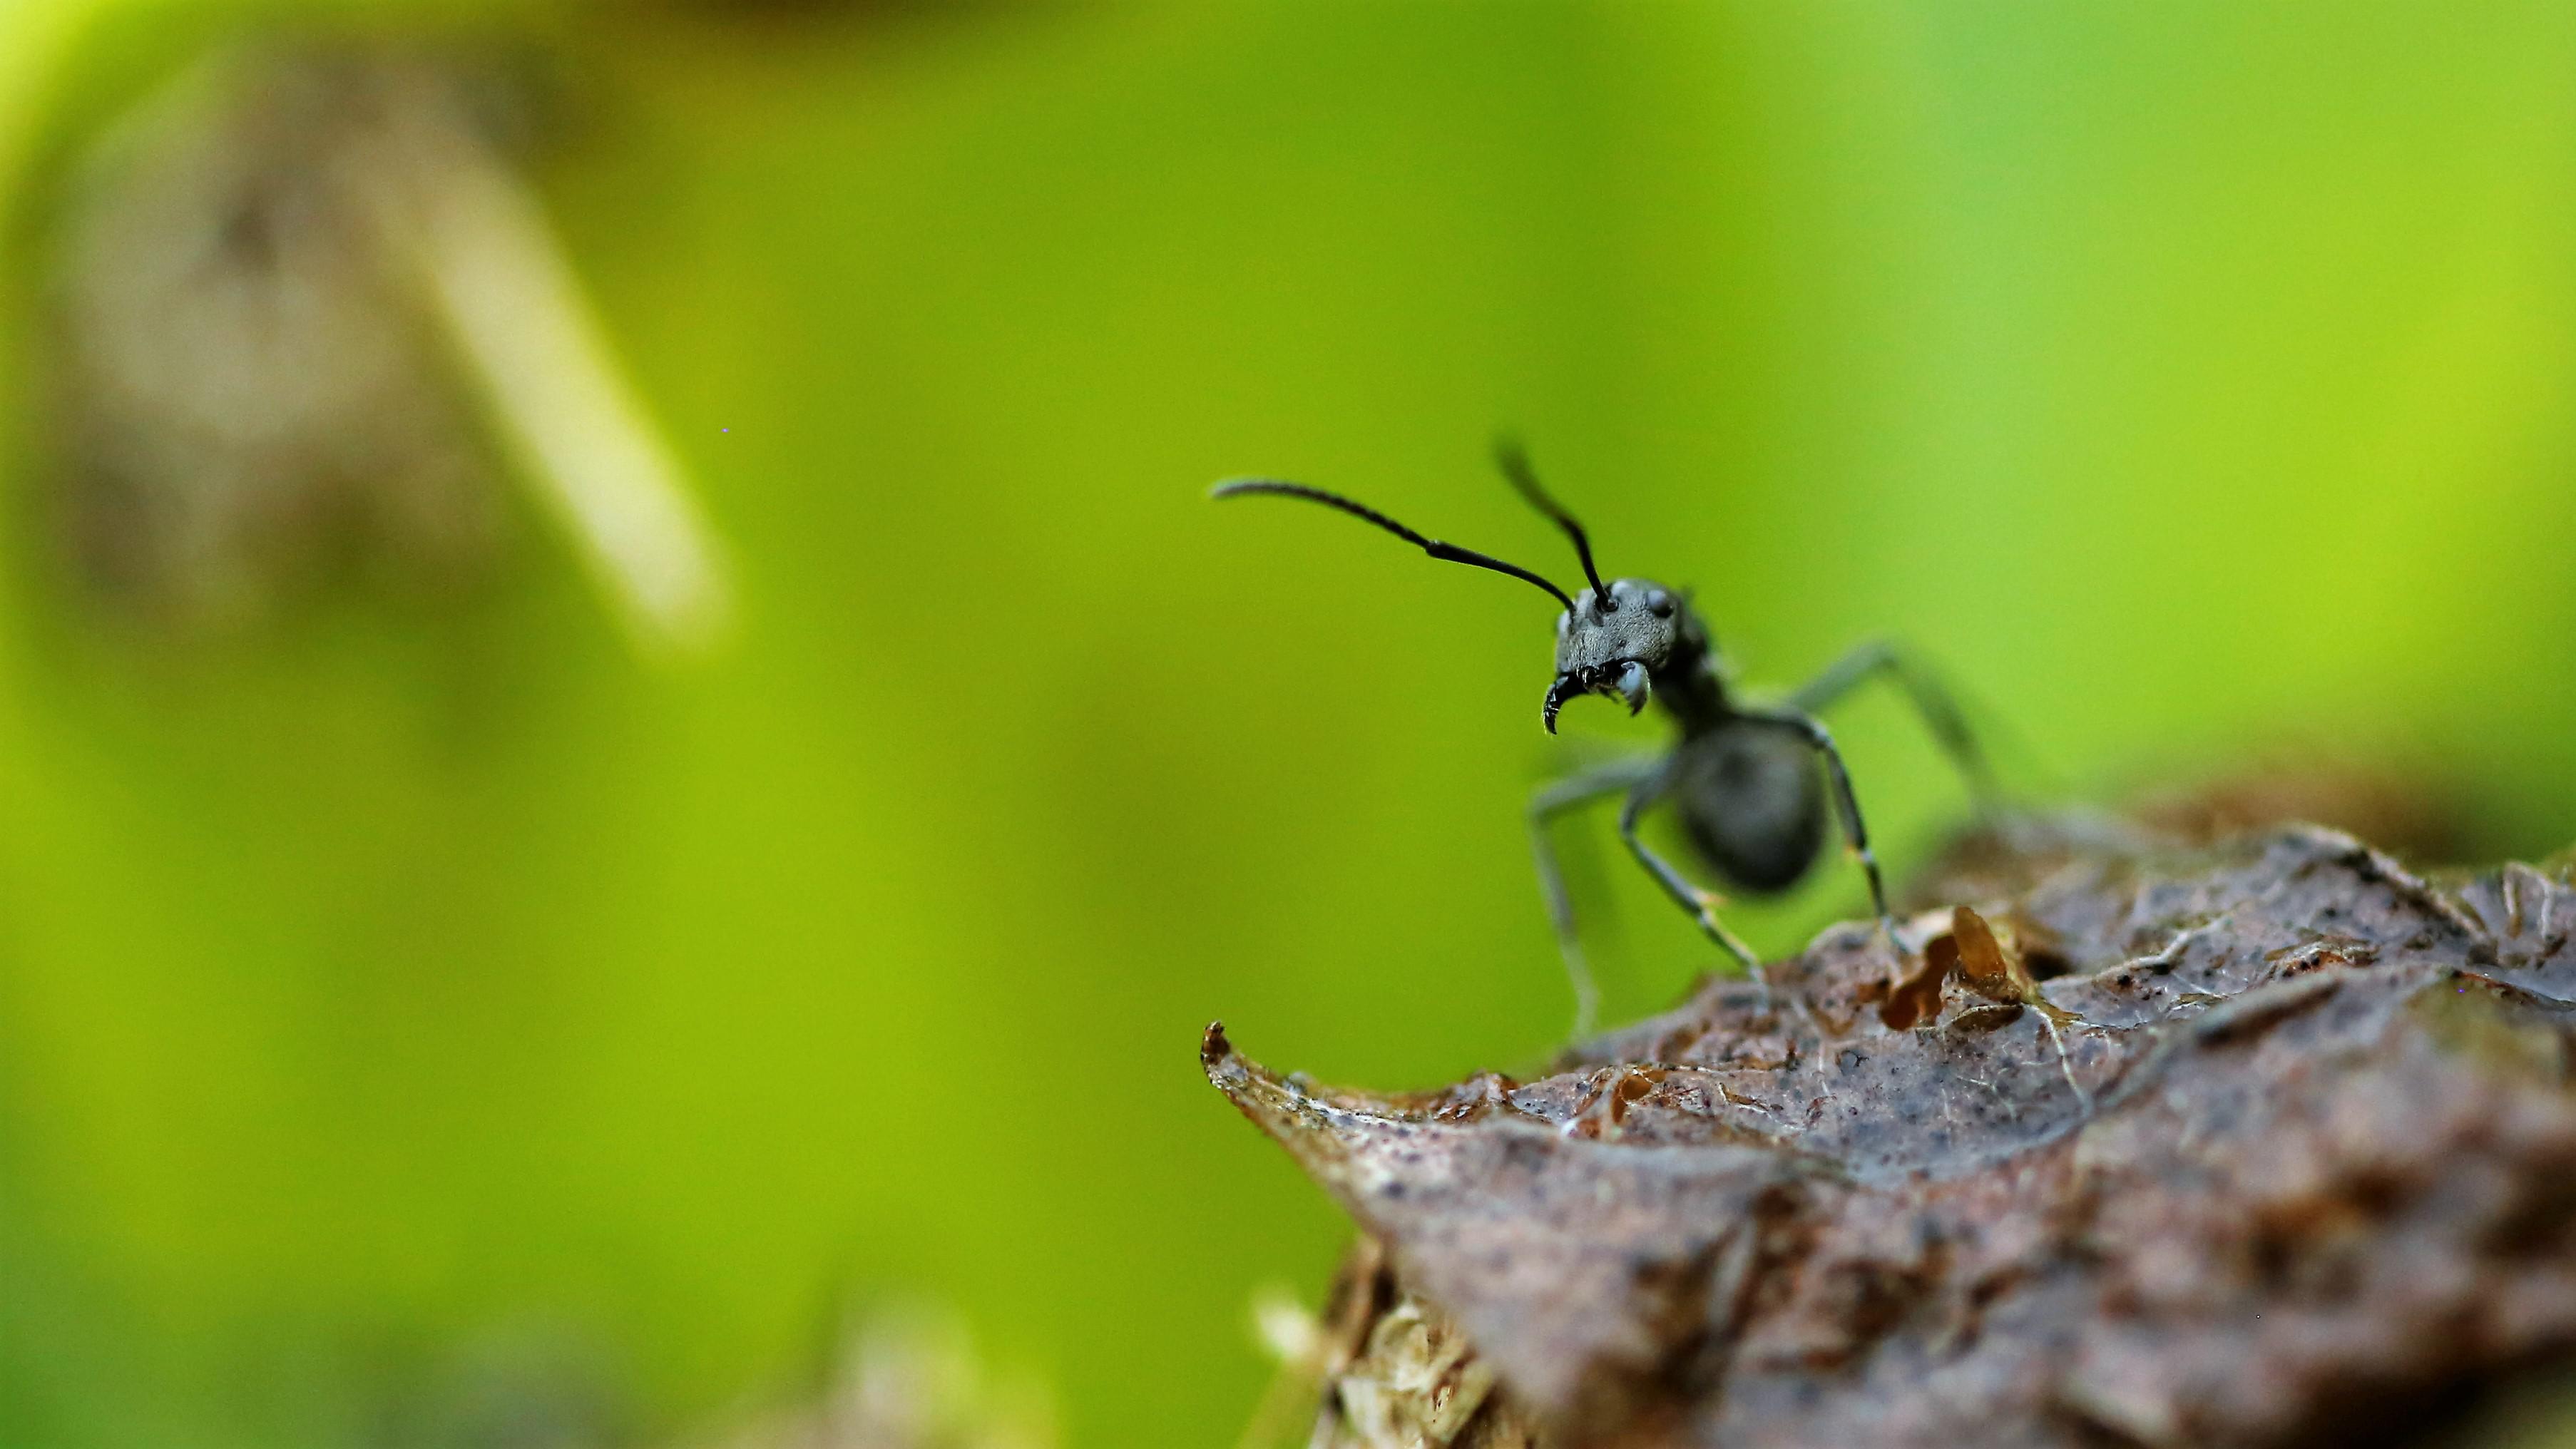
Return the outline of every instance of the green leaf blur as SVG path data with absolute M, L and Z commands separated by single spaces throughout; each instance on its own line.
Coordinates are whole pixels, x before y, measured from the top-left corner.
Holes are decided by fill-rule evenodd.
M 533 522 L 489 586 L 434 609 L 347 591 L 251 634 L 172 645 L 103 619 L 66 582 L 42 520 L 36 346 L 46 196 L 82 133 L 211 40 L 252 28 L 349 22 L 359 7 L 18 3 L 0 9 L 0 190 L 9 217 L 0 606 L 0 1442 L 39 1445 L 421 1442 L 381 1427 L 482 1346 L 541 1339 L 598 1359 L 639 1440 L 679 1431 L 806 1370 L 848 1302 L 914 1296 L 954 1307 L 989 1357 L 1052 1383 L 1074 1445 L 1230 1443 L 1265 1379 L 1245 1305 L 1266 1281 L 1320 1292 L 1343 1225 L 1199 1080 L 1193 1049 L 1211 1017 L 1263 1061 L 1388 1086 L 1532 1063 L 1561 1035 L 1570 1004 L 1528 866 L 1524 793 L 1578 750 L 1539 734 L 1550 613 L 1533 590 L 1424 559 L 1319 510 L 1202 500 L 1209 480 L 1257 470 L 1351 491 L 1426 531 L 1570 577 L 1562 544 L 1488 473 L 1487 437 L 1515 428 L 1616 569 L 1689 582 L 1745 678 L 1786 686 L 1872 632 L 1912 639 L 1965 688 L 2025 788 L 2104 798 L 2273 751 L 2434 775 L 2470 804 L 2481 850 L 2542 852 L 2576 834 L 2576 574 L 2563 559 L 2576 506 L 2576 11 L 2563 5 L 1222 3 L 926 8 L 405 6 L 366 25 L 525 38 L 546 52 L 579 120 L 534 177 L 587 288 L 739 570 L 734 643 L 699 663 L 639 663 L 556 539 Z M 1616 860 L 1597 819 L 1584 888 L 1614 1017 L 1667 1001 L 1713 954 Z M 1959 785 L 1893 698 L 1869 697 L 1837 723 L 1898 875 L 1964 807 Z M 1776 952 L 1861 900 L 1833 861 L 1808 890 L 1736 918 Z M 1647 737 L 1596 700 L 1567 715 L 1594 742 Z

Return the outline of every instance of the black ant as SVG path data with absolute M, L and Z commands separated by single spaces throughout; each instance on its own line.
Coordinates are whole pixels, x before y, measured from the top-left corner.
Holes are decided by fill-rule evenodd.
M 1552 735 L 1562 706 L 1586 693 L 1616 697 L 1636 715 L 1652 698 L 1675 720 L 1680 737 L 1669 751 L 1620 760 L 1553 782 L 1536 792 L 1529 813 L 1541 882 L 1577 997 L 1577 1036 L 1591 1031 L 1597 998 L 1547 831 L 1554 818 L 1591 802 L 1624 792 L 1618 830 L 1629 850 L 1672 900 L 1767 990 L 1757 956 L 1717 919 L 1722 897 L 1696 884 L 1639 838 L 1639 820 L 1655 804 L 1670 801 L 1693 850 L 1719 875 L 1752 894 L 1779 893 L 1805 876 L 1818 858 L 1826 831 L 1828 782 L 1848 848 L 1865 872 L 1880 929 L 1900 956 L 1907 951 L 1894 921 L 1847 769 L 1831 735 L 1815 715 L 1875 674 L 1893 674 L 1903 686 L 1936 740 L 1966 775 L 1981 803 L 1992 794 L 1987 763 L 1957 709 L 1937 682 L 1887 641 L 1865 642 L 1779 705 L 1753 705 L 1732 696 L 1723 658 L 1686 595 L 1651 581 L 1629 578 L 1603 583 L 1583 527 L 1543 490 L 1521 449 L 1506 440 L 1495 449 L 1500 470 L 1523 498 L 1570 536 L 1589 586 L 1576 596 L 1531 570 L 1423 535 L 1349 498 L 1295 483 L 1257 478 L 1224 481 L 1211 490 L 1215 499 L 1268 493 L 1320 503 L 1384 529 L 1438 559 L 1501 572 L 1541 588 L 1564 607 L 1556 626 L 1556 674 L 1543 699 L 1542 722 Z

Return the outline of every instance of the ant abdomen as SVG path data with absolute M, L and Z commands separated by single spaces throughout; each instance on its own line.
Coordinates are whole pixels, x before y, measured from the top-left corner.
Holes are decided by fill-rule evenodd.
M 1777 892 L 1801 879 L 1817 857 L 1827 826 L 1826 800 L 1818 755 L 1805 740 L 1773 724 L 1740 718 L 1683 740 L 1672 760 L 1669 797 L 1690 842 L 1702 857 L 1738 886 L 1753 892 Z

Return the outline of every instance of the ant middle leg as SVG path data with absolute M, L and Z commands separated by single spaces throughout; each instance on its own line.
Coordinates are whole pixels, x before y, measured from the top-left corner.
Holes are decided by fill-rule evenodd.
M 1759 957 L 1719 921 L 1715 909 L 1724 902 L 1716 893 L 1699 886 L 1646 845 L 1637 834 L 1641 815 L 1660 798 L 1663 781 L 1660 775 L 1636 786 L 1623 804 L 1619 821 L 1619 832 L 1628 849 L 1675 903 L 1694 918 L 1706 935 L 1740 963 L 1768 998 L 1769 989 Z
M 1786 708 L 1801 715 L 1818 715 L 1863 682 L 1882 673 L 1894 676 L 1935 741 L 1964 776 L 1980 808 L 1992 807 L 1999 794 L 1988 759 L 1954 700 L 1938 678 L 1907 651 L 1885 639 L 1872 639 L 1855 647 L 1791 695 Z
M 1640 757 L 1599 766 L 1545 785 L 1532 798 L 1528 813 L 1534 858 L 1551 920 L 1577 1001 L 1573 1037 L 1588 1037 L 1596 1026 L 1598 991 L 1581 946 L 1573 905 L 1548 832 L 1557 817 L 1607 796 L 1632 789 L 1653 778 L 1662 763 L 1657 757 Z

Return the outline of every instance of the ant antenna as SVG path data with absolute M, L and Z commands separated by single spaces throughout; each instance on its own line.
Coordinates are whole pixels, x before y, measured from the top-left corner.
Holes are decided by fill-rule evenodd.
M 1210 497 L 1216 499 L 1253 494 L 1270 494 L 1307 500 L 1347 513 L 1421 548 L 1433 559 L 1462 563 L 1506 574 L 1537 586 L 1561 602 L 1570 614 L 1575 609 L 1574 601 L 1561 588 L 1539 574 L 1491 556 L 1429 538 L 1352 499 L 1303 485 L 1272 479 L 1247 478 L 1223 481 L 1211 488 Z
M 1586 532 L 1576 519 L 1543 490 L 1522 446 L 1517 440 L 1507 435 L 1496 439 L 1494 450 L 1496 465 L 1524 500 L 1555 523 L 1572 539 L 1585 575 L 1592 588 L 1597 607 L 1602 612 L 1615 612 L 1617 606 L 1597 572 Z

